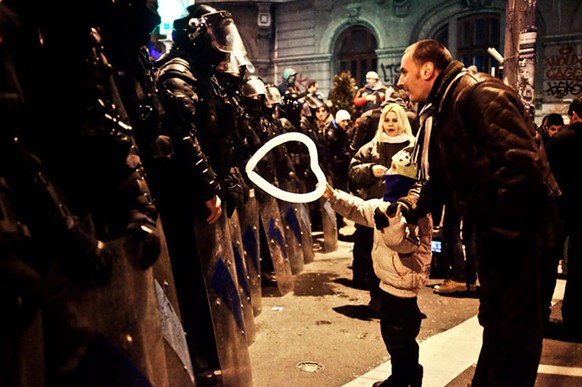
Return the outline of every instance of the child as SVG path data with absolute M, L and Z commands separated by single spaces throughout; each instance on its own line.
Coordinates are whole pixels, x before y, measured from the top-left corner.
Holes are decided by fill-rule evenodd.
M 385 176 L 386 190 L 383 199 L 374 199 L 364 200 L 328 185 L 323 196 L 329 200 L 334 210 L 350 220 L 368 227 L 374 227 L 374 246 L 372 252 L 374 271 L 380 279 L 381 297 L 381 310 L 380 319 L 382 338 L 391 357 L 392 374 L 388 379 L 374 383 L 373 387 L 388 386 L 422 386 L 423 368 L 419 363 L 419 346 L 415 339 L 419 333 L 422 317 L 417 302 L 417 293 L 428 282 L 431 258 L 432 221 L 430 214 L 418 220 L 416 225 L 408 224 L 398 209 L 392 218 L 386 215 L 386 209 L 391 202 L 406 194 L 415 181 L 416 169 L 411 163 L 412 146 L 403 149 L 393 156 L 391 167 Z

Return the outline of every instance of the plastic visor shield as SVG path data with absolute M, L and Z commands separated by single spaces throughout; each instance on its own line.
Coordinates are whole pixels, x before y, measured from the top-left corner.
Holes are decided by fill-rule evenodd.
M 255 69 L 249 58 L 248 60 L 246 49 L 235 24 L 229 12 L 220 11 L 219 12 L 207 14 L 203 16 L 207 26 L 207 31 L 214 48 L 222 52 L 229 54 L 228 60 L 222 63 L 218 70 L 230 73 L 238 73 L 240 67 L 245 66 L 249 73 L 253 73 Z
M 276 104 L 280 104 L 282 102 L 282 98 L 280 93 L 277 87 L 273 85 L 269 85 L 266 89 L 266 93 L 267 101 L 272 105 Z

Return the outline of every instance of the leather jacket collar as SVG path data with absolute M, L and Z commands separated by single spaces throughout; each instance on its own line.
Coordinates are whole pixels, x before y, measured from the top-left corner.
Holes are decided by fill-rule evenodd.
M 448 85 L 463 68 L 464 66 L 462 62 L 458 61 L 452 61 L 438 76 L 432 88 L 426 103 L 432 102 L 434 106 L 438 106 L 441 98 L 442 98 Z

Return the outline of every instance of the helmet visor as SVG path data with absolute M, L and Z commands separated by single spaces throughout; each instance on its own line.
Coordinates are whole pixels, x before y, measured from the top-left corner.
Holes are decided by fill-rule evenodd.
M 231 73 L 238 73 L 240 67 L 245 66 L 249 73 L 254 73 L 254 67 L 248 58 L 246 49 L 236 26 L 232 18 L 231 14 L 225 11 L 217 11 L 202 16 L 206 22 L 208 34 L 211 40 L 213 47 L 217 50 L 228 54 L 229 59 L 223 63 L 219 70 Z
M 268 85 L 266 88 L 266 103 L 269 107 L 270 106 L 278 104 L 281 104 L 282 100 L 281 94 L 280 93 L 278 89 L 275 85 Z
M 256 77 L 252 77 L 247 79 L 243 85 L 242 89 L 242 93 L 245 97 L 252 98 L 257 98 L 262 95 L 262 96 L 266 96 L 267 92 L 266 86 L 262 80 Z

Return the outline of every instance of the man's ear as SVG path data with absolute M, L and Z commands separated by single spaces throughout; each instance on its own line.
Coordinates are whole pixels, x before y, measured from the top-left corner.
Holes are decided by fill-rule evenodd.
M 425 80 L 429 80 L 433 78 L 434 75 L 436 77 L 434 64 L 431 62 L 426 62 L 422 65 L 420 73 L 421 74 L 421 78 Z

